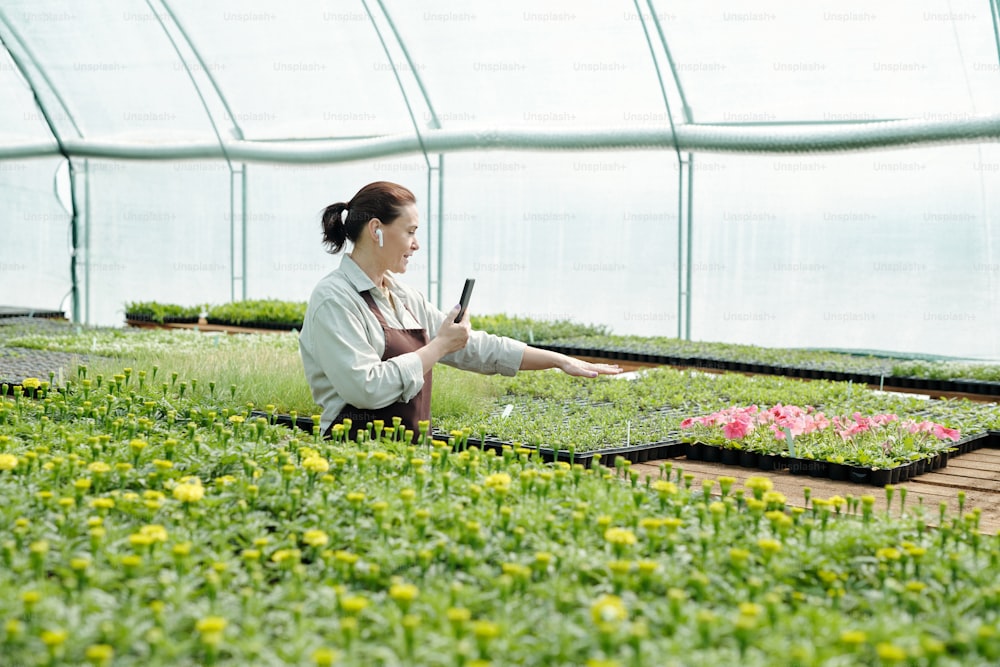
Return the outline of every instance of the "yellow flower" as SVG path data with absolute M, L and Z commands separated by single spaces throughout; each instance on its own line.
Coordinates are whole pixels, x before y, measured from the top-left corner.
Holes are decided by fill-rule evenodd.
M 41 633 L 40 637 L 42 642 L 47 646 L 51 648 L 61 646 L 68 638 L 68 633 L 63 630 L 46 630 Z
M 446 610 L 446 616 L 449 622 L 454 623 L 454 624 L 468 622 L 471 618 L 471 611 L 466 608 L 461 608 L 451 607 Z
M 334 553 L 334 558 L 339 562 L 345 563 L 347 565 L 352 565 L 358 561 L 360 557 L 356 554 L 343 550 L 339 550 Z
M 843 643 L 856 646 L 865 643 L 867 640 L 867 635 L 864 631 L 858 630 L 852 630 L 850 631 L 845 631 L 841 634 L 840 638 Z
M 316 650 L 313 654 L 313 659 L 318 667 L 328 667 L 336 662 L 340 658 L 339 653 L 331 649 L 322 648 Z
M 773 484 L 772 480 L 766 477 L 758 476 L 750 476 L 744 483 L 746 487 L 752 491 L 754 497 L 758 499 L 762 498 L 764 493 L 773 489 Z
M 408 603 L 413 601 L 419 596 L 419 588 L 413 584 L 399 583 L 390 586 L 389 593 L 390 597 L 398 602 Z
M 658 480 L 652 483 L 652 489 L 658 493 L 662 497 L 677 495 L 678 489 L 674 483 L 664 480 Z
M 274 552 L 271 557 L 271 560 L 276 563 L 280 563 L 287 561 L 296 562 L 300 560 L 301 554 L 300 550 L 296 549 L 279 549 Z
M 210 616 L 201 619 L 196 623 L 195 628 L 201 635 L 201 639 L 204 644 L 211 645 L 218 644 L 221 640 L 223 632 L 229 623 L 226 618 L 215 616 Z
M 604 534 L 605 540 L 613 545 L 622 546 L 627 546 L 637 544 L 637 539 L 634 533 L 630 530 L 616 527 L 607 529 Z
M 175 486 L 172 493 L 174 498 L 184 503 L 193 503 L 201 500 L 204 496 L 204 489 L 199 482 L 193 483 L 181 483 Z
M 479 620 L 472 623 L 472 631 L 475 636 L 480 639 L 492 639 L 498 637 L 500 633 L 500 628 L 498 624 L 487 620 Z
M 769 538 L 763 538 L 758 540 L 757 544 L 761 551 L 768 555 L 772 555 L 782 550 L 782 544 L 777 540 Z
M 512 482 L 511 476 L 509 474 L 501 472 L 502 473 L 494 473 L 487 476 L 484 481 L 486 488 L 493 490 L 507 490 Z
M 341 607 L 344 613 L 352 615 L 360 613 L 369 605 L 369 601 L 364 596 L 346 596 L 341 599 Z
M 139 530 L 140 534 L 148 536 L 152 541 L 167 542 L 168 536 L 166 529 L 162 525 L 154 524 L 144 526 Z
M 18 464 L 18 457 L 10 454 L 0 454 L 0 471 L 4 471 L 13 470 Z
M 30 377 L 22 380 L 21 385 L 23 387 L 26 389 L 37 389 L 41 386 L 41 382 L 38 378 Z
M 890 547 L 885 547 L 877 550 L 876 553 L 876 557 L 880 560 L 899 560 L 901 557 L 901 553 L 897 549 Z
M 324 458 L 317 455 L 313 455 L 304 459 L 301 466 L 310 473 L 319 474 L 326 473 L 329 469 L 329 462 Z
M 95 644 L 87 647 L 85 653 L 85 657 L 87 661 L 95 665 L 105 665 L 110 663 L 114 655 L 114 651 L 113 647 L 107 644 Z
M 766 491 L 763 495 L 762 500 L 769 505 L 784 505 L 787 499 L 785 495 L 779 492 L 771 490 L 773 491 Z
M 591 606 L 591 614 L 594 624 L 603 632 L 615 629 L 621 623 L 627 619 L 628 614 L 624 604 L 621 598 L 615 595 L 606 594 L 597 599 Z
M 94 461 L 87 466 L 88 471 L 95 474 L 103 474 L 107 473 L 111 471 L 110 465 L 102 461 Z
M 318 547 L 326 545 L 329 541 L 328 535 L 323 530 L 307 530 L 303 535 L 303 542 L 309 546 Z
M 879 658 L 885 662 L 902 662 L 906 660 L 907 656 L 906 650 L 889 642 L 881 642 L 876 647 L 876 652 Z

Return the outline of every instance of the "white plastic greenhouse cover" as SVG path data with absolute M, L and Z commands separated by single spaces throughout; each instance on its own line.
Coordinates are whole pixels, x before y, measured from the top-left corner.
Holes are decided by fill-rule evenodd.
M 613 332 L 768 345 L 872 349 L 1000 359 L 1000 66 L 997 0 L 771 1 L 744 3 L 692 0 L 514 1 L 278 0 L 0 0 L 0 293 L 0 304 L 62 310 L 81 323 L 121 325 L 127 301 L 154 300 L 192 305 L 264 297 L 305 301 L 316 281 L 340 262 L 322 251 L 318 213 L 373 180 L 397 180 L 419 195 L 423 244 L 405 279 L 447 307 L 468 275 L 478 278 L 473 311 L 606 324 Z

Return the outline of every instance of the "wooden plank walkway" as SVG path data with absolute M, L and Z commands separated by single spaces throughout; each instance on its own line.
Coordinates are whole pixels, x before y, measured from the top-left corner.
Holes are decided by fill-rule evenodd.
M 922 497 L 928 524 L 936 523 L 941 502 L 947 503 L 949 515 L 953 516 L 958 510 L 958 492 L 965 491 L 965 512 L 977 507 L 981 510 L 980 531 L 986 534 L 996 534 L 1000 529 L 1000 449 L 983 448 L 951 459 L 945 468 L 918 476 L 895 486 L 907 489 L 906 508 L 913 509 Z M 677 467 L 694 476 L 694 485 L 700 489 L 702 479 L 729 476 L 737 479 L 737 486 L 742 486 L 747 478 L 753 476 L 766 476 L 773 481 L 775 490 L 785 494 L 789 505 L 804 506 L 804 488 L 810 488 L 812 496 L 820 498 L 873 495 L 877 511 L 886 511 L 886 494 L 881 487 L 792 474 L 785 470 L 766 472 L 742 467 L 678 458 L 633 464 L 631 469 L 639 471 L 641 477 L 660 477 L 660 463 L 671 462 L 675 478 Z M 898 512 L 900 506 L 897 492 L 893 502 L 893 513 Z

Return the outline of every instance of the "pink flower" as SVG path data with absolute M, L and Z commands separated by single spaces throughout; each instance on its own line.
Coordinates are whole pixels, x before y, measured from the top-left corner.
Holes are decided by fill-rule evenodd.
M 747 421 L 736 419 L 725 424 L 723 428 L 724 434 L 727 439 L 733 440 L 745 437 L 751 429 L 751 424 Z
M 680 428 L 685 429 L 690 428 L 694 425 L 696 420 L 692 417 L 688 417 L 683 420 L 680 424 Z
M 933 432 L 936 437 L 940 439 L 946 439 L 956 441 L 959 439 L 960 435 L 959 430 L 946 427 L 940 424 L 935 424 L 934 427 Z

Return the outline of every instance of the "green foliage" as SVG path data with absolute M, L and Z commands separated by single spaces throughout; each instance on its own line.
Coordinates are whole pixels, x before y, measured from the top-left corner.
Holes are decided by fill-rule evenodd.
M 415 447 L 392 439 L 337 437 L 331 441 L 268 423 L 240 405 L 243 387 L 227 388 L 208 377 L 196 383 L 166 370 L 117 369 L 111 376 L 82 366 L 58 389 L 37 382 L 34 400 L 20 394 L 0 401 L 0 524 L 6 528 L 0 551 L 0 611 L 4 664 L 45 665 L 429 665 L 656 665 L 677 655 L 691 665 L 860 664 L 995 664 L 1000 652 L 997 620 L 1000 560 L 996 539 L 980 532 L 977 508 L 932 507 L 886 486 L 884 504 L 871 496 L 785 498 L 767 477 L 706 479 L 699 485 L 677 465 L 644 476 L 621 461 L 613 467 L 542 463 L 525 450 L 510 448 L 499 454 L 438 440 Z M 534 384 L 535 394 L 564 391 L 556 382 Z
M 750 345 L 700 341 L 688 341 L 677 338 L 612 335 L 568 335 L 544 340 L 546 344 L 666 357 L 695 360 L 702 362 L 720 361 L 772 366 L 779 368 L 797 368 L 822 371 L 865 374 L 877 377 L 912 377 L 943 380 L 956 379 L 971 379 L 996 382 L 1000 381 L 1000 364 L 931 359 L 912 360 L 884 354 L 868 354 L 806 349 L 772 348 Z
M 143 302 L 126 302 L 125 307 L 126 318 L 131 319 L 151 321 L 163 324 L 168 320 L 185 319 L 198 319 L 202 311 L 202 305 L 189 306 L 151 301 Z
M 470 323 L 473 329 L 486 331 L 493 334 L 504 336 L 530 343 L 548 341 L 560 338 L 575 337 L 606 336 L 610 331 L 608 327 L 601 325 L 590 325 L 578 323 L 568 320 L 542 320 L 497 314 L 496 315 L 470 316 Z
M 281 325 L 297 328 L 301 328 L 304 319 L 307 306 L 307 302 L 294 302 L 271 299 L 249 300 L 211 306 L 208 310 L 207 319 L 209 323 L 218 322 L 240 325 L 262 324 Z

